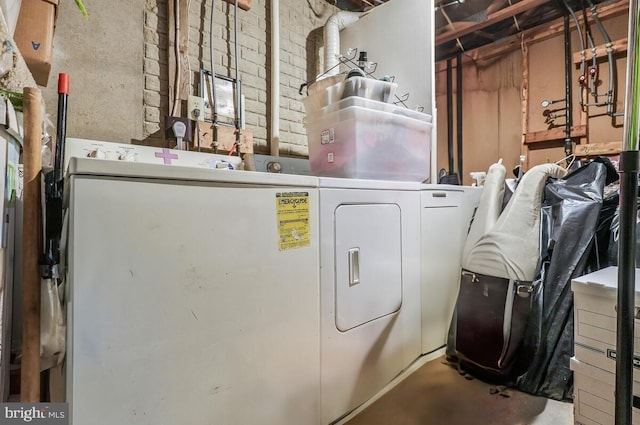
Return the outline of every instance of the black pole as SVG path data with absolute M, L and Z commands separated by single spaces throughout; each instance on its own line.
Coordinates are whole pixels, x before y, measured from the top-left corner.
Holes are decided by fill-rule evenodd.
M 58 89 L 58 104 L 56 130 L 56 138 L 55 161 L 54 166 L 56 181 L 62 180 L 64 176 L 64 152 L 66 136 L 67 107 L 67 103 L 69 92 L 69 79 L 67 74 L 61 73 L 59 74 Z
M 617 332 L 616 351 L 616 386 L 615 425 L 627 425 L 632 423 L 633 377 L 634 327 L 635 273 L 636 229 L 637 187 L 639 164 L 638 151 L 623 151 L 620 155 L 620 216 L 618 266 Z
M 620 182 L 620 226 L 619 231 L 618 270 L 616 358 L 615 405 L 615 425 L 627 425 L 632 423 L 633 389 L 634 325 L 635 277 L 637 196 L 638 178 L 640 163 L 638 126 L 639 122 L 638 86 L 640 82 L 639 68 L 637 63 L 640 45 L 638 38 L 640 23 L 640 15 L 637 0 L 629 0 L 628 44 L 624 122 L 624 140 L 619 164 Z
M 462 184 L 464 175 L 463 170 L 463 113 L 462 78 L 462 53 L 458 51 L 456 62 L 457 66 L 456 71 L 456 122 L 457 128 L 456 132 L 457 138 L 457 154 L 458 172 L 460 184 Z
M 45 250 L 41 260 L 41 274 L 43 278 L 59 278 L 58 266 L 60 258 L 59 244 L 62 230 L 63 218 L 64 161 L 64 152 L 66 136 L 67 102 L 69 91 L 69 80 L 67 74 L 60 73 L 58 84 L 58 103 L 54 168 L 44 175 L 45 187 L 45 214 L 46 220 L 45 231 Z
M 564 31 L 565 63 L 565 124 L 565 134 L 564 147 L 565 155 L 568 156 L 573 153 L 571 135 L 572 113 L 572 93 L 571 68 L 572 64 L 571 57 L 571 43 L 569 21 L 569 14 L 564 14 Z M 567 163 L 570 164 L 570 159 L 567 159 Z
M 448 163 L 448 173 L 453 175 L 454 169 L 453 135 L 453 101 L 452 60 L 450 57 L 447 61 L 447 69 L 446 73 L 447 79 L 447 129 Z

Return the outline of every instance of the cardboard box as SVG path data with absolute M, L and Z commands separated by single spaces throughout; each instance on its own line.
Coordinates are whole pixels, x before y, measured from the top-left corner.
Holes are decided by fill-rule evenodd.
M 614 425 L 615 401 L 615 374 L 585 363 L 574 357 L 570 361 L 570 368 L 573 372 L 574 378 L 574 414 L 576 423 L 587 425 Z M 640 425 L 640 410 L 636 406 L 636 401 L 640 392 L 640 383 L 638 379 L 638 373 L 634 374 L 633 393 L 634 405 L 632 411 L 632 425 Z
M 15 31 L 14 40 L 34 78 L 37 84 L 43 86 L 47 85 L 53 57 L 53 38 L 54 34 L 58 0 L 23 0 Z
M 617 299 L 617 267 L 608 267 L 586 275 L 573 279 L 571 288 L 574 293 L 574 338 L 575 344 L 574 351 L 576 358 L 580 361 L 615 374 L 616 365 Z M 640 369 L 640 310 L 638 310 L 635 319 L 634 362 Z M 640 307 L 640 287 L 635 292 L 635 305 Z M 636 280 L 640 279 L 640 269 L 636 269 Z

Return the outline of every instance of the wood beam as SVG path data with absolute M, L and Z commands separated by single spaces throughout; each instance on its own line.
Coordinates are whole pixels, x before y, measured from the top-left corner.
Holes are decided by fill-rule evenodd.
M 179 19 L 177 36 L 179 71 L 178 80 L 179 100 L 186 101 L 191 92 L 190 83 L 191 76 L 189 70 L 188 46 L 189 30 L 189 0 L 178 0 L 179 14 Z M 187 115 L 180 114 L 180 116 L 185 116 Z
M 616 142 L 598 143 L 577 145 L 574 150 L 574 154 L 578 157 L 603 156 L 607 156 L 618 155 L 622 149 L 622 141 Z
M 556 128 L 556 129 L 527 133 L 525 136 L 525 144 L 533 144 L 542 142 L 546 142 L 560 140 L 564 140 L 565 136 L 565 128 Z M 570 135 L 572 139 L 576 138 L 585 137 L 587 134 L 587 125 L 572 126 Z
M 436 46 L 472 33 L 485 28 L 491 25 L 512 17 L 516 15 L 549 2 L 549 0 L 523 0 L 513 5 L 505 8 L 504 8 L 487 16 L 485 20 L 466 27 L 446 32 L 436 37 Z
M 628 42 L 627 38 L 623 39 L 612 41 L 612 52 L 614 55 L 624 53 L 626 53 L 627 49 Z M 607 56 L 607 51 L 606 46 L 604 44 L 596 46 L 596 53 L 595 51 L 596 58 Z M 581 52 L 573 53 L 573 60 L 574 64 L 579 64 L 582 60 Z M 589 61 L 592 57 L 592 53 L 591 49 L 585 49 L 584 53 L 587 61 Z
M 474 34 L 480 37 L 493 41 L 495 41 L 495 37 L 494 35 L 484 31 L 476 31 Z
M 478 62 L 489 61 L 495 58 L 511 52 L 515 50 L 520 50 L 523 39 L 531 43 L 541 42 L 558 35 L 562 33 L 564 23 L 562 17 L 546 24 L 529 29 L 513 35 L 494 43 L 488 44 L 466 52 L 463 55 L 463 62 L 468 61 Z M 618 0 L 617 2 L 609 4 L 605 6 L 599 7 L 598 16 L 602 19 L 612 18 L 627 13 L 629 4 L 626 0 Z M 446 68 L 446 60 L 441 60 L 436 63 L 435 72 L 443 72 Z M 570 21 L 570 28 L 575 30 L 575 24 L 573 20 Z M 589 16 L 588 21 L 593 23 L 592 18 Z M 580 22 L 583 20 L 579 17 Z
M 252 5 L 252 0 L 238 0 L 238 7 L 244 10 L 250 10 L 250 9 Z M 233 5 L 235 4 L 235 0 L 224 0 L 227 2 Z M 357 5 L 360 6 L 360 4 Z
M 212 148 L 215 134 L 219 145 L 218 150 L 219 153 L 228 153 L 233 149 L 237 139 L 237 130 L 233 127 L 218 125 L 214 127 L 213 123 L 203 122 L 199 124 L 201 152 L 212 152 Z M 249 130 L 240 130 L 240 152 L 244 154 L 249 153 L 253 153 L 253 132 Z M 194 149 L 197 147 L 194 142 Z
M 604 6 L 599 5 L 598 10 L 598 17 L 602 20 L 628 13 L 629 2 L 625 0 L 619 0 L 615 2 Z M 564 22 L 562 17 L 551 22 L 547 27 L 547 31 L 536 31 L 531 37 L 531 41 L 534 42 L 543 41 L 563 32 L 564 30 Z M 571 30 L 575 29 L 575 22 L 570 19 L 570 28 Z M 589 23 L 594 23 L 593 17 L 590 14 L 587 19 Z M 581 24 L 583 23 L 582 17 L 578 15 L 578 19 Z
M 523 69 L 521 87 L 522 109 L 521 114 L 522 125 L 521 148 L 521 155 L 525 155 L 525 165 L 524 163 L 525 171 L 529 169 L 529 160 L 528 147 L 526 144 L 526 136 L 529 126 L 529 51 L 527 42 L 523 42 L 522 49 L 522 71 Z

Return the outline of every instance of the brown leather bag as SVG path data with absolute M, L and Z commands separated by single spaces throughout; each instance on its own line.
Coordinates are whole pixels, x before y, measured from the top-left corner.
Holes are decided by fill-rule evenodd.
M 482 377 L 497 381 L 511 381 L 526 370 L 526 365 L 519 361 L 519 355 L 532 306 L 532 294 L 535 288 L 532 282 L 523 282 L 479 274 L 463 270 L 460 285 L 460 290 L 456 307 L 456 319 L 455 352 L 462 367 Z

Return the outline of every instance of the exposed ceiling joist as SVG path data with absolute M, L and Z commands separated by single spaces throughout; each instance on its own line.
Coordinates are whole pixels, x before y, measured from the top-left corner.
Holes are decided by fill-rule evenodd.
M 522 48 L 521 44 L 523 39 L 528 43 L 537 43 L 562 34 L 564 27 L 564 23 L 562 17 L 549 22 L 546 26 L 538 26 L 510 36 L 499 43 L 495 44 L 488 44 L 473 50 L 463 55 L 463 59 L 478 62 L 490 61 L 497 57 L 501 56 Z M 604 5 L 599 9 L 598 16 L 602 19 L 608 19 L 628 13 L 628 0 L 618 0 Z M 437 61 L 436 66 L 436 72 L 444 72 L 446 65 L 445 61 Z M 593 18 L 590 14 L 587 19 L 590 24 L 594 24 Z M 575 30 L 575 23 L 570 20 L 570 26 L 571 30 Z M 582 23 L 582 17 L 579 18 Z
M 502 9 L 488 15 L 486 19 L 471 25 L 446 32 L 436 36 L 436 46 L 475 32 L 524 12 L 549 2 L 551 0 L 523 0 L 513 5 Z
M 485 38 L 488 40 L 495 41 L 495 37 L 494 35 L 484 31 L 476 31 L 474 34 L 481 37 Z

